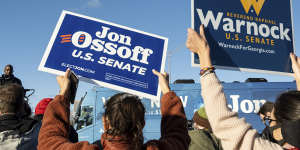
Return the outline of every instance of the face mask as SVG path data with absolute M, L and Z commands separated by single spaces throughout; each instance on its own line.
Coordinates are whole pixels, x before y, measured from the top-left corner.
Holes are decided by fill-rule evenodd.
M 274 130 L 281 128 L 281 126 L 280 125 L 276 125 L 268 128 L 272 136 L 276 141 L 277 143 L 278 144 L 282 146 L 283 146 L 284 142 L 285 144 L 286 142 L 282 136 L 282 139 L 281 140 L 277 140 L 278 139 L 274 138 L 274 132 L 273 134 Z

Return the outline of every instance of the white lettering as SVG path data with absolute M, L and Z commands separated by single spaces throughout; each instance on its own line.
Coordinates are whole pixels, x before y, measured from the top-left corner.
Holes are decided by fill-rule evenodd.
M 142 67 L 141 67 L 138 72 L 138 74 L 143 75 L 145 75 L 147 69 Z
M 122 70 L 126 70 L 130 72 L 131 72 L 130 65 L 131 64 L 126 64 L 122 69 Z
M 236 23 L 236 31 L 237 33 L 241 33 L 241 27 L 244 26 L 245 26 L 245 21 L 237 20 Z
M 254 22 L 247 22 L 247 34 L 252 35 L 251 28 L 252 27 L 253 27 L 254 33 L 254 35 L 258 35 L 258 28 L 256 23 Z
M 261 100 L 251 100 L 245 99 L 240 101 L 240 104 L 239 101 L 240 95 L 230 95 L 230 99 L 232 100 L 232 105 L 228 104 L 228 107 L 233 110 L 231 111 L 238 112 L 240 107 L 241 112 L 246 113 L 257 113 L 259 110 L 262 104 L 263 104 L 267 101 L 263 99 Z
M 253 35 L 257 36 L 268 37 L 272 36 L 274 39 L 278 39 L 291 41 L 291 39 L 289 35 L 290 30 L 289 28 L 285 28 L 283 23 L 279 23 L 279 26 L 273 25 L 275 26 L 270 26 L 266 24 L 256 24 L 258 23 L 253 21 L 253 22 L 241 20 L 236 19 L 234 24 L 234 20 L 231 18 L 223 18 L 223 13 L 222 12 L 218 12 L 217 16 L 215 17 L 213 12 L 212 10 L 208 10 L 206 16 L 204 14 L 202 10 L 203 9 L 197 9 L 197 13 L 199 17 L 199 18 L 202 25 L 203 23 L 206 28 L 210 22 L 211 23 L 214 30 L 218 30 L 221 20 L 223 19 L 223 30 L 226 32 L 232 32 L 241 33 L 243 29 L 246 30 L 247 35 Z M 235 24 L 236 28 L 234 26 Z
M 288 41 L 291 41 L 290 37 L 288 36 L 288 32 L 291 30 L 287 28 L 285 30 L 284 27 L 282 23 L 280 23 L 280 36 L 281 40 L 284 40 L 285 37 Z
M 184 96 L 184 100 L 182 96 L 179 96 L 183 104 L 184 109 L 185 108 L 187 104 L 188 98 L 188 96 Z
M 135 46 L 133 50 L 132 51 L 133 53 L 131 58 L 129 59 L 137 62 L 139 62 L 138 56 L 139 52 L 140 54 L 143 49 L 141 46 Z
M 254 113 L 258 113 L 258 112 L 260 108 L 266 101 L 267 100 L 253 100 L 255 111 L 254 109 Z
M 102 27 L 102 33 L 99 31 L 97 31 L 95 35 L 99 38 L 102 39 L 100 38 L 105 38 L 106 37 L 108 32 L 110 29 L 110 28 L 103 26 Z
M 130 46 L 131 46 L 131 38 L 129 36 L 121 35 L 120 33 L 120 38 L 119 43 L 124 44 Z M 125 42 L 125 40 L 126 40 L 126 41 Z
M 108 39 L 113 42 L 115 42 L 119 40 L 119 34 L 118 34 L 114 32 L 110 32 L 108 35 Z
M 98 52 L 102 52 L 106 54 L 112 55 L 116 55 L 116 54 L 120 57 L 124 59 L 128 59 L 145 64 L 149 64 L 148 59 L 151 54 L 153 54 L 153 50 L 139 46 L 135 46 L 132 50 L 128 47 L 124 46 L 120 46 L 116 43 L 112 42 L 117 42 L 121 44 L 131 46 L 131 37 L 125 35 L 119 34 L 115 32 L 111 32 L 109 27 L 102 26 L 102 31 L 97 31 L 95 34 L 98 39 L 92 39 L 92 37 L 89 33 L 81 31 L 74 33 L 71 40 L 73 45 L 80 48 L 85 48 L 90 46 L 90 49 Z M 140 70 L 140 74 L 144 74 L 145 69 Z M 74 57 L 77 57 L 76 56 L 77 51 L 73 53 Z M 100 40 L 103 39 L 106 38 L 110 41 Z M 89 55 L 85 58 L 91 60 Z M 138 55 L 141 54 L 141 56 Z M 109 63 L 108 64 L 110 67 Z
M 99 51 L 99 52 L 103 50 L 104 49 L 103 45 L 106 43 L 104 41 L 97 39 L 96 39 L 92 41 L 92 45 L 91 45 L 90 49 L 97 51 Z
M 117 44 L 111 43 L 106 43 L 105 46 L 104 53 L 111 55 L 115 55 L 116 53 Z
M 83 51 L 79 51 L 78 54 L 76 49 L 72 52 L 72 56 L 76 58 L 81 56 L 82 52 Z M 77 53 L 77 54 L 76 55 L 76 53 Z
M 130 57 L 132 52 L 131 51 L 128 47 L 122 46 L 118 48 L 117 53 L 119 57 L 120 55 L 120 57 L 125 59 Z
M 271 29 L 271 34 L 273 38 L 278 39 L 279 39 L 279 35 L 276 35 L 275 31 L 278 31 L 280 29 L 276 26 L 272 26 Z
M 101 64 L 105 64 L 107 58 L 105 57 L 100 57 L 98 63 Z
M 160 108 L 160 100 L 158 99 L 152 99 L 151 102 L 151 108 L 154 108 L 155 105 L 157 108 Z
M 204 24 L 205 27 L 207 27 L 209 22 L 211 22 L 215 31 L 216 30 L 220 27 L 219 26 L 220 22 L 223 16 L 223 13 L 219 12 L 218 13 L 217 18 L 214 18 L 213 12 L 210 9 L 207 13 L 206 17 L 205 18 L 202 10 L 203 9 L 197 9 L 197 12 L 199 17 L 202 24 Z
M 92 38 L 90 34 L 86 32 L 81 31 L 77 31 L 79 32 L 74 33 L 72 37 L 72 41 L 71 39 L 73 45 L 80 48 L 84 48 L 88 47 L 91 43 L 92 42 Z M 81 44 L 79 43 L 80 37 L 84 37 L 84 40 Z
M 231 111 L 238 112 L 239 108 L 239 105 L 238 100 L 240 96 L 238 95 L 230 95 L 230 97 L 232 100 L 232 106 L 230 105 L 227 106 L 233 110 Z
M 225 23 L 223 26 L 223 30 L 227 32 L 229 31 L 230 32 L 235 32 L 234 25 L 233 24 L 233 20 L 229 18 L 224 18 L 223 22 L 227 22 L 229 23 Z
M 259 27 L 259 32 L 261 35 L 261 36 L 265 37 L 269 37 L 270 35 L 270 31 L 269 27 L 265 24 L 261 24 Z
M 112 67 L 115 60 L 110 58 L 108 58 L 105 64 L 106 65 L 111 67 L 111 65 Z
M 254 108 L 253 104 L 250 100 L 244 99 L 246 100 L 241 101 L 240 108 L 241 106 L 241 111 L 245 113 L 249 113 L 253 112 Z
M 113 67 L 117 67 L 116 66 L 120 69 L 122 69 L 123 63 L 125 62 L 120 62 L 116 60 L 113 66 Z

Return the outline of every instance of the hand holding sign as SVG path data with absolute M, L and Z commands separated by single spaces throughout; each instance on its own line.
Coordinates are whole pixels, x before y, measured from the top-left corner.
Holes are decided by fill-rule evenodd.
M 210 49 L 205 36 L 204 30 L 204 26 L 202 24 L 200 27 L 200 34 L 199 34 L 194 30 L 190 28 L 188 30 L 188 35 L 186 43 L 186 46 L 193 52 L 198 54 L 199 55 L 207 53 L 209 53 Z
M 195 31 L 194 30 L 189 28 L 188 30 L 188 34 L 186 44 L 187 48 L 189 48 L 191 52 L 197 53 L 199 56 L 200 60 L 200 64 L 201 68 L 209 67 L 213 67 L 212 66 L 210 58 L 210 48 L 206 39 L 204 31 L 204 27 L 202 24 L 200 27 L 200 34 L 199 34 Z
M 297 90 L 300 91 L 300 57 L 295 56 L 295 54 L 291 53 L 290 52 L 290 56 L 292 64 L 292 68 L 294 73 L 294 77 L 296 81 L 297 86 Z
M 163 73 L 157 72 L 157 71 L 153 69 L 152 71 L 154 75 L 155 74 L 159 79 L 159 85 L 161 89 L 163 94 L 165 94 L 169 92 L 170 90 L 168 79 L 168 75 L 167 73 Z
M 74 83 L 74 80 L 72 76 L 75 76 L 73 72 L 68 68 L 66 71 L 64 76 L 57 76 L 57 81 L 59 85 L 60 89 L 59 95 L 63 95 L 63 96 L 67 97 L 67 98 L 73 105 L 76 94 L 78 82 L 78 78 Z
M 67 69 L 64 76 L 57 76 L 56 78 L 60 88 L 59 96 L 60 95 L 66 96 L 68 93 L 70 85 L 70 78 L 69 80 L 70 73 L 70 69 Z

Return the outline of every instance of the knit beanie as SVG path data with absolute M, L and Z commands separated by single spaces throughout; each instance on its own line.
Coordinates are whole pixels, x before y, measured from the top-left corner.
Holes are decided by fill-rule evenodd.
M 300 131 L 300 120 L 296 120 L 298 121 L 286 121 L 281 124 L 282 128 L 281 129 L 282 135 L 285 141 L 289 144 L 294 146 L 298 148 L 300 148 L 300 137 L 299 139 Z
M 210 124 L 207 118 L 208 118 L 205 111 L 205 109 L 203 106 L 201 107 L 194 113 L 193 120 L 195 123 L 211 131 L 212 131 Z
M 45 98 L 41 100 L 37 105 L 35 109 L 35 115 L 41 115 L 39 114 L 43 115 L 45 112 L 46 108 L 48 105 L 53 99 L 51 98 Z

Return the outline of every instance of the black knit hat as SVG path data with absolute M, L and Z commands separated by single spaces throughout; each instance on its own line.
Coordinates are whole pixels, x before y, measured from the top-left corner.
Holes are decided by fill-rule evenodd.
M 300 120 L 296 120 L 298 121 L 286 121 L 281 124 L 282 128 L 281 129 L 282 135 L 285 141 L 289 144 L 294 146 L 298 148 L 300 148 L 300 137 L 299 139 L 300 133 Z

